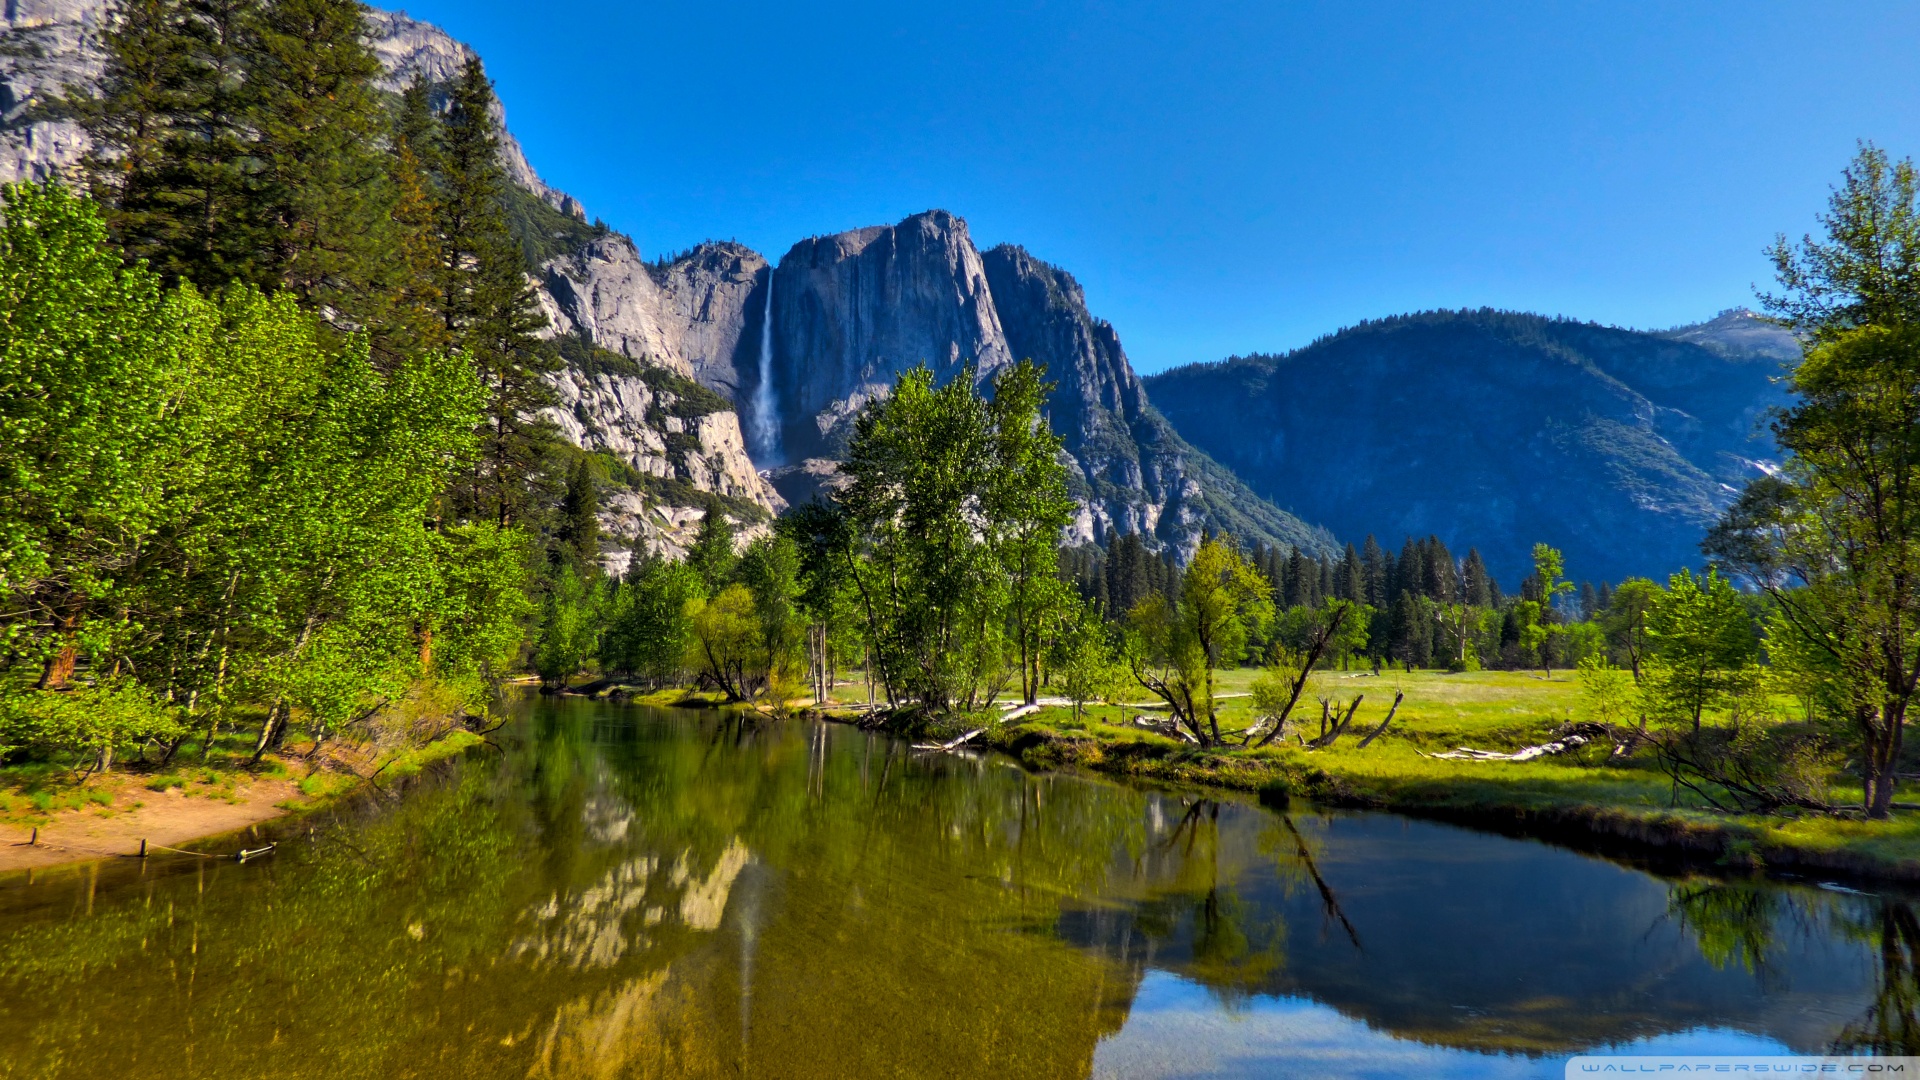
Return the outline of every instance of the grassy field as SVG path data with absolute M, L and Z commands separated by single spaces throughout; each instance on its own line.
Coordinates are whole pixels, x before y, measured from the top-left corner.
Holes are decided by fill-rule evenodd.
M 1825 874 L 1920 881 L 1920 813 L 1900 812 L 1892 822 L 1868 822 L 1816 814 L 1770 817 L 1721 814 L 1690 803 L 1645 754 L 1623 760 L 1611 758 L 1611 745 L 1594 745 L 1559 756 L 1518 763 L 1437 759 L 1429 755 L 1462 747 L 1503 752 L 1546 742 L 1568 720 L 1583 719 L 1580 689 L 1573 672 L 1392 672 L 1326 672 L 1315 674 L 1291 728 L 1317 735 L 1322 696 L 1343 707 L 1358 695 L 1362 700 L 1348 735 L 1326 750 L 1307 751 L 1292 737 L 1264 749 L 1205 752 L 1138 726 L 1139 708 L 1095 706 L 1077 720 L 1069 707 L 1054 707 L 989 732 L 992 743 L 1038 766 L 1082 767 L 1159 782 L 1218 786 L 1345 805 L 1389 809 L 1586 842 L 1643 849 L 1736 869 L 1768 867 Z M 1247 697 L 1229 697 L 1222 712 L 1223 732 L 1244 730 L 1253 718 Z M 1257 672 L 1238 669 L 1218 674 L 1220 694 L 1246 694 Z M 1406 695 L 1388 731 L 1363 751 L 1357 743 L 1383 721 L 1396 693 Z M 1839 805 L 1858 805 L 1859 786 L 1845 777 L 1835 777 L 1831 797 Z

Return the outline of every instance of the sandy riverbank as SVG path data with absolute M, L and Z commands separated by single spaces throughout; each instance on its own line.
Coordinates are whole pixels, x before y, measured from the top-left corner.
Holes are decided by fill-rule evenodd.
M 292 780 L 266 777 L 238 784 L 228 793 L 212 797 L 187 793 L 178 787 L 159 793 L 133 783 L 122 785 L 109 804 L 59 810 L 38 826 L 37 842 L 29 844 L 35 825 L 0 822 L 0 872 L 42 868 L 95 859 L 137 854 L 143 838 L 151 845 L 184 846 L 199 838 L 223 834 L 279 817 L 306 801 Z

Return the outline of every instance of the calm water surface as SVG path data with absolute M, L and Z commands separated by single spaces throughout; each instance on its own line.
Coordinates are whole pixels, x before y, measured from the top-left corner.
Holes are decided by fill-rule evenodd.
M 1920 1051 L 1915 965 L 1920 929 L 1910 899 L 1799 885 L 1666 879 L 1554 847 L 1378 814 L 1288 812 L 1025 771 L 995 757 L 924 756 L 854 729 L 798 723 L 757 727 L 706 715 L 563 700 L 527 703 L 503 746 L 436 770 L 397 798 L 291 824 L 276 856 L 246 865 L 178 857 L 0 878 L 0 1077 L 1123 1077 L 1378 1076 L 1559 1077 L 1565 1057 L 1585 1051 Z

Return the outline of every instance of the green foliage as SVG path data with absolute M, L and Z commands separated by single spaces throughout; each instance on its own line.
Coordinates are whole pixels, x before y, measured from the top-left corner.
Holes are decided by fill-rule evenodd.
M 125 681 L 79 688 L 67 693 L 30 693 L 0 698 L 0 758 L 23 751 L 28 755 L 106 771 L 120 750 L 150 741 L 170 741 L 183 733 L 181 713 L 137 683 Z
M 1723 710 L 1754 681 L 1758 647 L 1746 607 L 1730 583 L 1712 571 L 1703 579 L 1683 570 L 1670 578 L 1669 585 L 1647 616 L 1646 636 L 1650 650 L 1642 687 L 1648 714 L 1657 721 L 1688 724 L 1697 732 L 1707 712 Z
M 763 657 L 758 663 L 769 691 L 777 695 L 776 705 L 782 705 L 799 679 L 806 624 L 800 609 L 801 594 L 799 549 L 791 538 L 778 534 L 758 540 L 749 546 L 740 561 L 736 575 L 751 593 Z
M 493 527 L 435 528 L 433 509 L 451 477 L 472 454 L 484 392 L 464 361 L 435 353 L 412 356 L 384 375 L 374 369 L 364 338 L 338 344 L 286 294 L 270 299 L 242 286 L 210 299 L 188 286 L 166 291 L 147 269 L 119 267 L 96 209 L 55 186 L 10 188 L 0 244 L 0 384 L 27 391 L 0 396 L 0 582 L 11 613 L 0 626 L 12 669 L 4 689 L 11 714 L 65 734 L 70 750 L 97 750 L 83 729 L 59 720 L 69 702 L 100 694 L 104 710 L 129 717 L 124 702 L 164 701 L 174 727 L 134 720 L 107 726 L 170 757 L 195 729 L 211 738 L 248 703 L 281 718 L 291 709 L 321 735 L 362 717 L 429 669 L 447 679 L 498 674 L 517 646 L 523 540 Z
M 541 632 L 534 650 L 533 664 L 545 687 L 559 687 L 582 670 L 587 660 L 596 656 L 600 624 L 597 598 L 589 585 L 571 565 L 562 567 L 544 601 Z
M 765 684 L 768 670 L 761 664 L 766 649 L 754 595 L 745 585 L 733 584 L 726 587 L 711 599 L 694 601 L 691 610 L 691 640 L 689 664 L 700 672 L 703 679 L 725 693 L 730 701 L 749 701 Z
M 604 224 L 587 222 L 556 209 L 538 196 L 515 184 L 508 184 L 503 191 L 505 220 L 510 232 L 517 240 L 524 265 L 529 273 L 536 273 L 553 259 L 574 253 L 593 241 L 605 237 L 609 231 Z
M 1613 592 L 1609 606 L 1602 618 L 1602 627 L 1607 636 L 1612 655 L 1629 666 L 1636 680 L 1640 678 L 1642 665 L 1648 650 L 1646 635 L 1646 619 L 1661 597 L 1660 586 L 1646 578 L 1630 578 L 1619 585 Z
M 569 472 L 555 537 L 561 555 L 572 562 L 583 574 L 597 570 L 600 552 L 599 511 L 599 492 L 591 457 L 577 454 Z
M 386 144 L 387 115 L 374 84 L 381 67 L 368 45 L 364 6 L 352 0 L 229 0 L 221 3 L 138 0 L 120 5 L 103 39 L 107 60 L 98 93 L 71 103 L 95 144 L 85 167 L 95 194 L 106 203 L 111 230 L 130 258 L 146 260 L 169 280 L 189 280 L 207 290 L 242 281 L 270 292 L 284 289 L 343 329 L 371 327 L 380 338 L 405 267 L 387 258 L 403 222 L 394 214 L 399 197 Z
M 1022 362 L 995 379 L 991 398 L 981 396 L 970 370 L 940 388 L 924 366 L 902 375 L 890 395 L 872 401 L 856 420 L 848 461 L 841 469 L 851 483 L 834 497 L 845 518 L 849 557 L 875 669 L 892 702 L 914 701 L 932 711 L 973 710 L 1018 675 L 1029 694 L 1039 682 L 1038 667 L 1067 594 L 1056 574 L 1058 535 L 1071 509 L 1055 437 L 1039 411 L 1049 389 L 1036 366 Z
M 1861 146 L 1819 222 L 1826 235 L 1821 241 L 1806 235 L 1797 247 L 1780 235 L 1771 251 L 1782 292 L 1762 297 L 1770 310 L 1796 330 L 1826 343 L 1859 328 L 1912 326 L 1920 322 L 1920 176 L 1911 160 L 1896 160 L 1870 143 Z
M 650 561 L 631 573 L 619 587 L 600 647 L 601 664 L 610 670 L 641 677 L 659 687 L 673 681 L 686 667 L 693 643 L 691 609 L 706 595 L 699 574 L 686 563 Z
M 687 564 L 699 578 L 705 595 L 717 596 L 732 578 L 738 560 L 733 524 L 724 510 L 718 504 L 709 503 L 696 537 L 687 554 Z
M 1088 702 L 1115 699 L 1130 682 L 1124 665 L 1118 628 L 1104 620 L 1094 608 L 1083 604 L 1074 604 L 1063 620 L 1063 629 L 1052 640 L 1047 661 L 1050 671 L 1060 677 L 1063 694 L 1074 703 L 1077 718 Z
M 1128 614 L 1128 660 L 1137 683 L 1169 704 L 1174 720 L 1205 746 L 1221 742 L 1215 693 L 1215 670 L 1223 665 L 1236 666 L 1246 660 L 1250 639 L 1265 628 L 1273 614 L 1271 585 L 1229 540 L 1215 536 L 1202 544 L 1182 576 L 1178 600 L 1152 594 Z
M 1583 708 L 1590 720 L 1615 728 L 1628 726 L 1644 716 L 1635 682 L 1629 672 L 1613 667 L 1604 656 L 1595 654 L 1582 660 L 1578 666 Z
M 535 417 L 555 399 L 542 376 L 561 367 L 558 351 L 535 336 L 548 325 L 534 298 L 521 253 L 510 232 L 505 207 L 511 184 L 499 160 L 500 133 L 493 112 L 494 92 L 479 59 L 472 58 L 448 88 L 449 110 L 432 135 L 431 154 L 436 233 L 441 242 L 435 265 L 442 318 L 453 345 L 467 355 L 488 391 L 479 455 L 455 501 L 457 513 L 469 520 L 492 519 L 504 527 L 532 514 L 555 438 L 550 424 Z
M 1862 147 L 1822 218 L 1825 240 L 1807 239 L 1795 250 L 1782 236 L 1773 253 L 1783 294 L 1766 298 L 1770 307 L 1811 343 L 1788 381 L 1798 400 L 1773 425 L 1781 447 L 1789 456 L 1781 474 L 1753 482 L 1709 539 L 1709 552 L 1765 589 L 1778 609 L 1774 627 L 1786 635 L 1775 651 L 1793 658 L 1803 701 L 1836 704 L 1856 737 L 1871 816 L 1888 816 L 1920 657 L 1920 395 L 1920 185 L 1911 161 L 1894 162 L 1870 144 Z

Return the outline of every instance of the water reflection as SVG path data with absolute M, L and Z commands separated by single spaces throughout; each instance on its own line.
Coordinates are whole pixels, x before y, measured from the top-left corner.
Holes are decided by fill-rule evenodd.
M 579 702 L 534 702 L 503 753 L 471 758 L 416 783 L 402 802 L 300 823 L 274 860 L 259 865 L 138 863 L 0 883 L 0 1076 L 797 1076 L 1376 1075 L 1394 1063 L 1442 1064 L 1470 1075 L 1558 1075 L 1558 1056 L 1605 1046 L 1913 1052 L 1920 929 L 1908 900 L 1779 885 L 1662 879 L 1560 849 L 1381 815 L 1291 813 L 1026 772 L 986 755 L 915 755 L 896 742 L 848 728 L 753 723 Z

